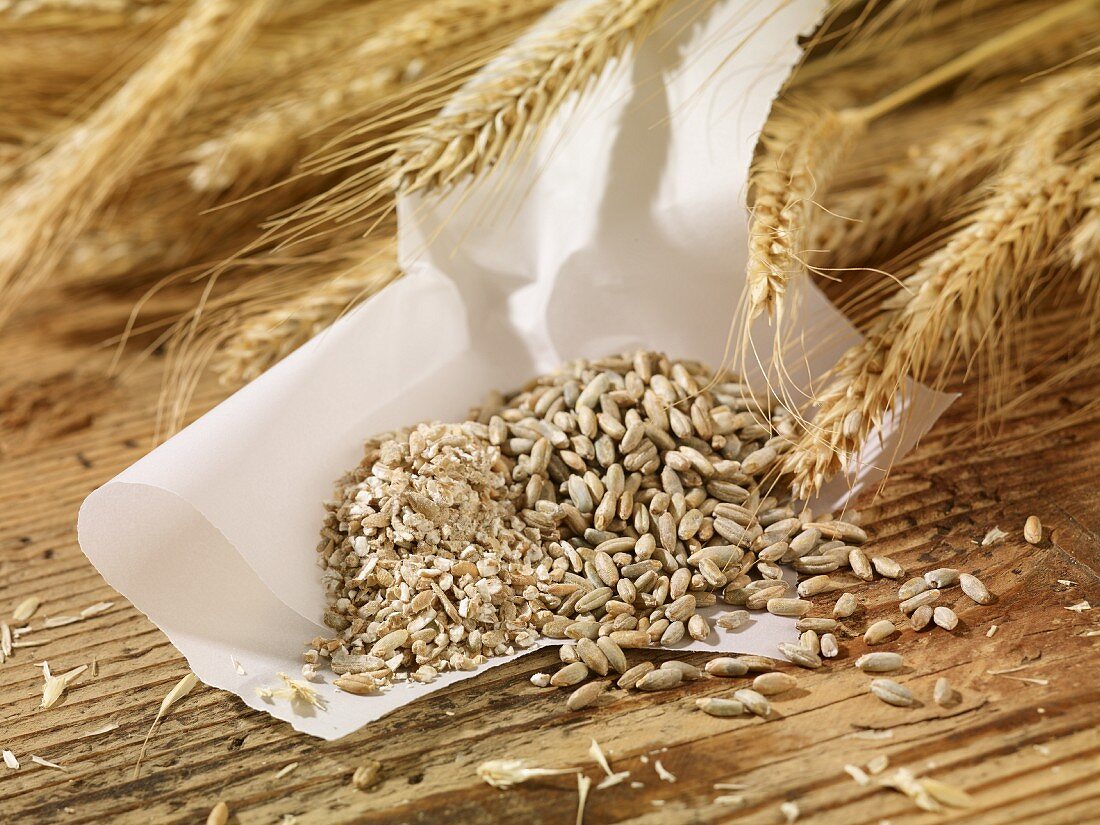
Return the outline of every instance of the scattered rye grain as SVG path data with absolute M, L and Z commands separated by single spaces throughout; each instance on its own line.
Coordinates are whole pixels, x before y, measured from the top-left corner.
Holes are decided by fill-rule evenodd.
M 745 710 L 744 704 L 734 699 L 718 697 L 704 697 L 696 700 L 697 707 L 706 714 L 717 717 L 732 717 L 744 715 Z
M 4 749 L 2 753 L 2 757 L 5 764 L 9 769 L 18 770 L 20 766 L 20 764 L 17 758 L 11 750 Z
M 598 702 L 600 697 L 607 686 L 607 682 L 603 681 L 591 681 L 584 684 L 572 692 L 567 701 L 567 706 L 570 711 L 578 711 L 591 706 Z
M 874 576 L 874 570 L 871 561 L 866 554 L 861 548 L 855 547 L 849 551 L 849 566 L 855 576 L 865 581 L 871 581 Z
M 596 641 L 597 646 L 607 660 L 611 668 L 621 674 L 625 674 L 629 668 L 628 662 L 624 652 L 609 636 L 601 636 Z
M 910 624 L 914 630 L 919 631 L 929 626 L 933 619 L 934 613 L 933 608 L 927 604 L 916 609 L 910 617 Z
M 811 669 L 821 668 L 822 664 L 820 656 L 814 651 L 801 644 L 785 643 L 780 643 L 777 647 L 790 662 L 800 667 Z
M 838 623 L 835 619 L 815 617 L 802 617 L 796 624 L 796 629 L 800 631 L 830 632 L 836 630 Z
M 747 664 L 739 659 L 731 657 L 718 657 L 707 662 L 704 668 L 706 672 L 714 676 L 723 677 L 738 677 L 743 676 L 749 672 L 749 668 Z
M 533 674 L 530 678 L 531 685 L 541 688 L 550 687 L 550 674 L 541 672 Z
M 703 678 L 703 672 L 698 668 L 688 663 L 678 660 L 670 660 L 662 663 L 660 669 L 679 671 L 683 681 L 696 681 Z
M 825 633 L 821 638 L 820 642 L 821 652 L 821 656 L 828 658 L 834 658 L 838 656 L 839 652 L 839 647 L 837 637 L 832 633 Z
M 377 680 L 368 673 L 354 674 L 342 674 L 332 683 L 339 689 L 349 694 L 361 696 L 373 695 L 380 692 L 381 687 Z
M 958 624 L 958 617 L 952 609 L 944 606 L 937 606 L 933 612 L 933 620 L 936 625 L 946 630 L 953 630 Z
M 870 645 L 879 644 L 885 641 L 896 633 L 896 628 L 893 622 L 887 619 L 883 619 L 875 622 L 868 627 L 864 634 L 864 641 Z
M 583 663 L 593 672 L 600 676 L 605 676 L 610 668 L 610 663 L 596 642 L 589 638 L 581 638 L 577 643 L 577 653 Z
M 900 654 L 892 652 L 871 652 L 858 657 L 854 666 L 865 672 L 888 672 L 900 669 L 903 665 L 903 658 Z
M 944 805 L 955 808 L 973 808 L 976 803 L 973 797 L 961 788 L 931 777 L 924 777 L 917 780 L 924 790 L 938 802 Z
M 575 662 L 566 665 L 559 669 L 550 679 L 550 685 L 557 687 L 568 687 L 576 685 L 588 678 L 589 674 L 589 668 L 582 662 Z
M 899 603 L 899 608 L 902 613 L 908 615 L 921 607 L 931 605 L 940 598 L 941 591 L 937 589 L 927 589 Z
M 912 707 L 916 705 L 916 699 L 908 688 L 892 680 L 883 678 L 878 678 L 871 681 L 870 692 L 885 703 L 901 707 Z
M 635 682 L 635 689 L 646 691 L 660 691 L 669 689 L 679 686 L 683 680 L 682 672 L 677 669 L 662 669 L 653 670 L 645 674 Z
M 12 614 L 12 621 L 17 624 L 22 624 L 28 621 L 34 614 L 42 602 L 38 597 L 32 596 L 24 599 L 17 605 Z
M 899 601 L 903 602 L 913 597 L 930 589 L 928 582 L 922 577 L 916 577 L 908 580 L 899 587 L 897 597 Z
M 984 583 L 979 579 L 971 574 L 963 573 L 959 577 L 959 584 L 964 593 L 976 603 L 982 605 L 988 605 L 993 603 L 994 598 Z
M 791 675 L 780 672 L 770 672 L 761 674 L 755 677 L 752 684 L 752 689 L 764 696 L 772 696 L 786 692 L 797 686 L 797 680 Z
M 742 610 L 738 610 L 728 612 L 722 615 L 716 622 L 718 626 L 726 630 L 733 631 L 743 626 L 750 618 L 748 611 Z
M 767 611 L 775 615 L 789 617 L 801 617 L 806 615 L 812 608 L 812 603 L 806 599 L 788 598 L 770 598 L 766 604 Z
M 904 567 L 897 561 L 889 557 L 877 555 L 871 558 L 872 565 L 877 573 L 881 576 L 892 579 L 901 579 L 905 574 Z
M 228 823 L 230 812 L 227 804 L 223 801 L 218 801 L 210 811 L 206 820 L 206 825 L 225 825 Z
M 959 580 L 959 570 L 952 568 L 940 568 L 924 573 L 924 579 L 931 587 L 941 589 L 957 584 Z
M 933 691 L 933 699 L 936 704 L 943 707 L 949 707 L 954 705 L 961 701 L 961 697 L 954 689 L 946 677 L 939 677 L 936 682 Z
M 619 688 L 627 689 L 631 689 L 636 687 L 638 681 L 644 676 L 652 671 L 656 670 L 656 666 L 651 662 L 646 661 L 638 664 L 626 670 L 620 677 L 616 683 Z
M 778 660 L 763 656 L 750 654 L 736 656 L 737 660 L 746 666 L 748 672 L 754 673 L 759 672 L 765 672 L 778 669 L 781 663 Z
M 1043 531 L 1040 519 L 1036 515 L 1031 515 L 1026 519 L 1023 531 L 1025 539 L 1028 543 L 1035 545 L 1039 544 L 1042 540 Z
M 839 619 L 847 618 L 853 615 L 859 608 L 859 603 L 856 597 L 851 593 L 846 592 L 839 597 L 833 609 L 833 615 Z
M 735 691 L 733 697 L 736 701 L 740 702 L 749 712 L 761 718 L 767 718 L 771 712 L 771 706 L 769 701 L 757 691 L 746 688 Z

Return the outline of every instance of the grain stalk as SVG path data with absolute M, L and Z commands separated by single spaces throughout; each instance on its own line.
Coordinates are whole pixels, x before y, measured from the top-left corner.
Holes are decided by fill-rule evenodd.
M 513 0 L 439 0 L 433 3 L 418 5 L 377 30 L 356 47 L 339 56 L 287 98 L 271 107 L 269 102 L 243 121 L 233 122 L 226 131 L 198 147 L 189 179 L 192 187 L 200 191 L 217 191 L 272 181 L 298 160 L 310 134 L 343 114 L 365 106 L 415 79 L 424 66 L 424 54 L 438 53 L 476 37 L 491 38 L 500 36 L 500 29 L 530 18 L 552 6 L 551 0 L 520 2 Z
M 651 28 L 671 4 L 669 0 L 591 0 L 539 32 L 510 46 L 478 81 L 460 93 L 442 114 L 420 125 L 396 145 L 389 164 L 391 189 L 406 194 L 421 191 L 443 191 L 470 176 L 477 176 L 512 157 L 537 136 L 550 118 L 569 97 L 585 92 L 608 64 L 627 53 Z
M 747 275 L 746 322 L 766 312 L 780 320 L 783 300 L 789 281 L 806 272 L 807 232 L 815 206 L 814 197 L 828 182 L 830 174 L 845 151 L 871 122 L 907 104 L 934 89 L 959 77 L 997 54 L 1013 49 L 1049 28 L 1066 23 L 1092 10 L 1099 0 L 1072 0 L 1011 28 L 868 105 L 832 113 L 821 113 L 787 139 L 780 133 L 765 140 L 765 151 L 752 173 L 753 205 L 749 234 L 750 252 Z
M 402 274 L 391 259 L 366 263 L 310 289 L 300 296 L 252 318 L 239 321 L 213 361 L 213 367 L 223 384 L 233 386 L 253 380 L 287 355 L 327 328 L 351 308 L 378 292 Z
M 813 216 L 809 247 L 830 252 L 830 265 L 841 268 L 870 265 L 883 249 L 892 249 L 913 240 L 1006 161 L 1023 140 L 1029 139 L 1038 118 L 1064 122 L 1067 132 L 1077 125 L 1090 93 L 1100 87 L 1100 70 L 1093 68 L 1061 72 L 1006 97 L 971 121 L 954 127 L 926 147 L 916 150 L 911 160 L 888 169 L 883 179 L 840 196 L 828 204 L 829 210 Z
M 0 325 L 10 317 L 20 299 L 52 271 L 76 237 L 110 195 L 190 106 L 201 90 L 247 40 L 272 0 L 195 2 L 186 16 L 171 30 L 155 54 L 85 120 L 62 135 L 51 149 L 32 162 L 7 198 L 5 213 L 5 237 L 0 250 Z
M 1046 261 L 1082 214 L 1090 184 L 1100 170 L 1100 153 L 1094 153 L 1078 164 L 1066 159 L 1055 163 L 1024 150 L 997 181 L 991 194 L 942 248 L 928 256 L 904 282 L 902 291 L 886 299 L 864 342 L 849 350 L 831 371 L 827 385 L 814 399 L 818 409 L 809 431 L 787 457 L 783 469 L 793 475 L 794 492 L 802 498 L 814 494 L 827 479 L 848 468 L 872 429 L 880 424 L 895 403 L 906 376 L 923 381 L 939 365 L 941 377 L 958 355 L 970 356 L 997 343 L 1004 325 L 1019 311 L 1017 301 L 1027 300 L 1032 270 Z

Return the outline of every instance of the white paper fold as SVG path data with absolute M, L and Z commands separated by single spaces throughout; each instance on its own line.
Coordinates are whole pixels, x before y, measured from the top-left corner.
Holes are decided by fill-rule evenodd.
M 399 245 L 406 276 L 88 497 L 78 518 L 80 545 L 108 582 L 150 617 L 182 652 L 199 678 L 316 736 L 338 738 L 414 698 L 475 674 L 448 674 L 431 685 L 398 685 L 380 697 L 353 697 L 321 684 L 327 709 L 306 714 L 283 700 L 263 701 L 255 688 L 278 685 L 277 672 L 298 676 L 304 641 L 329 632 L 319 624 L 324 603 L 313 548 L 333 481 L 360 459 L 362 440 L 371 433 L 424 419 L 457 420 L 491 388 L 509 389 L 565 360 L 643 346 L 719 364 L 744 280 L 746 249 L 745 183 L 753 146 L 777 89 L 799 53 L 795 35 L 810 28 L 820 15 L 821 0 L 794 0 L 776 11 L 773 3 L 718 3 L 701 16 L 691 3 L 691 23 L 660 28 L 629 62 L 609 71 L 593 93 L 553 120 L 530 158 L 514 160 L 475 187 L 436 201 L 409 199 L 399 204 Z M 797 336 L 808 344 L 792 358 L 807 379 L 822 372 L 859 336 L 811 284 L 806 284 Z M 903 453 L 950 402 L 948 398 L 914 385 L 905 427 L 890 427 L 875 448 L 888 456 Z M 690 646 L 776 655 L 776 643 L 796 637 L 792 621 L 767 615 L 717 644 Z M 842 500 L 847 484 L 830 493 L 828 507 Z M 865 484 L 876 475 L 869 461 L 858 481 Z

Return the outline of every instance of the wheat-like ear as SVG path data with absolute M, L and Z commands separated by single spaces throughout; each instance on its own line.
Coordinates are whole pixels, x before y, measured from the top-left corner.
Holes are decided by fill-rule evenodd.
M 1062 247 L 1061 252 L 1061 261 L 1079 274 L 1080 282 L 1079 291 L 1084 297 L 1084 315 L 1091 319 L 1090 328 L 1091 335 L 1095 336 L 1100 326 L 1100 179 L 1094 181 L 1088 196 L 1088 210 Z
M 782 300 L 789 281 L 808 270 L 806 261 L 809 251 L 807 237 L 820 190 L 830 178 L 835 167 L 866 127 L 866 120 L 854 111 L 816 111 L 811 105 L 795 103 L 789 110 L 773 114 L 766 131 L 761 138 L 761 147 L 751 175 L 752 186 L 747 273 L 748 299 L 753 317 L 764 311 L 771 313 Z
M 394 261 L 387 258 L 373 259 L 283 302 L 276 308 L 252 315 L 246 307 L 237 315 L 232 332 L 213 359 L 212 366 L 224 385 L 236 386 L 253 380 L 283 358 L 330 326 L 346 312 L 373 295 L 400 276 L 401 272 Z
M 868 105 L 803 119 L 793 127 L 794 134 L 775 133 L 765 145 L 752 174 L 752 216 L 749 229 L 750 256 L 747 271 L 747 296 L 743 328 L 747 330 L 751 321 L 766 311 L 775 315 L 782 310 L 782 297 L 791 278 L 805 274 L 806 236 L 813 204 L 812 195 L 827 186 L 829 175 L 846 148 L 870 123 L 971 70 L 992 57 L 1017 47 L 1041 32 L 1093 12 L 1098 0 L 1069 0 L 1006 30 Z
M 507 48 L 474 85 L 460 92 L 443 113 L 411 132 L 396 146 L 390 165 L 395 190 L 406 193 L 424 190 L 442 191 L 468 176 L 476 176 L 514 155 L 523 147 L 570 96 L 583 92 L 599 75 L 606 65 L 633 47 L 671 3 L 667 0 L 589 0 L 567 15 L 561 15 L 548 29 Z
M 826 480 L 849 467 L 870 432 L 894 405 L 906 377 L 924 381 L 937 370 L 941 379 L 957 356 L 972 357 L 977 351 L 1004 343 L 999 333 L 1030 291 L 1036 268 L 1047 262 L 1068 230 L 1080 220 L 1090 187 L 1100 171 L 1100 152 L 1094 152 L 1081 162 L 1039 162 L 1027 151 L 998 178 L 990 194 L 943 247 L 926 258 L 904 282 L 902 290 L 885 301 L 865 341 L 845 353 L 814 400 L 818 408 L 808 432 L 786 458 L 785 471 L 792 474 L 796 495 L 811 497 Z
M 0 248 L 0 325 L 10 316 L 19 300 L 58 263 L 73 240 L 104 201 L 191 104 L 205 83 L 217 73 L 248 37 L 273 0 L 212 0 L 193 4 L 187 15 L 168 33 L 157 52 L 83 122 L 67 131 L 48 152 L 34 160 L 8 195 L 3 209 L 4 235 Z
M 438 83 L 423 94 L 414 94 L 380 117 L 369 118 L 345 138 L 304 165 L 306 171 L 320 173 L 341 172 L 344 178 L 327 192 L 271 224 L 268 238 L 286 245 L 304 236 L 357 219 L 369 220 L 390 212 L 395 194 L 422 191 L 440 192 L 460 181 L 476 176 L 512 157 L 535 140 L 551 115 L 567 100 L 588 88 L 605 67 L 637 43 L 671 4 L 671 0 L 586 0 L 559 8 L 531 34 L 462 68 L 468 70 L 491 64 L 466 85 L 462 85 L 469 71 L 452 72 L 454 83 Z
M 311 145 L 307 138 L 343 115 L 360 109 L 418 78 L 427 62 L 439 62 L 439 57 L 457 45 L 478 37 L 481 47 L 494 42 L 502 45 L 514 36 L 516 24 L 527 23 L 553 5 L 553 0 L 437 0 L 413 6 L 395 19 L 382 21 L 374 32 L 355 47 L 342 52 L 312 72 L 283 100 L 265 100 L 263 108 L 230 124 L 223 133 L 204 142 L 194 153 L 195 162 L 190 174 L 191 186 L 201 191 L 222 191 L 232 186 L 240 190 L 253 185 L 272 181 L 291 167 Z
M 175 432 L 184 422 L 192 397 L 211 363 L 225 384 L 234 385 L 251 380 L 339 318 L 342 313 L 374 294 L 401 274 L 396 265 L 395 231 L 391 222 L 371 238 L 359 238 L 290 259 L 271 253 L 247 261 L 248 276 L 220 294 L 213 294 L 197 307 L 179 318 L 150 345 L 149 350 L 163 345 L 167 352 L 158 412 L 158 434 Z
M 809 245 L 812 249 L 828 251 L 829 266 L 842 269 L 882 264 L 882 251 L 896 249 L 916 239 L 1001 165 L 1022 141 L 1030 139 L 1037 119 L 1065 121 L 1067 132 L 1079 124 L 1091 95 L 1100 94 L 1100 67 L 1065 70 L 1028 85 L 978 112 L 976 117 L 953 128 L 925 147 L 917 148 L 906 162 L 894 164 L 872 185 L 849 191 L 828 200 L 828 209 L 813 214 Z

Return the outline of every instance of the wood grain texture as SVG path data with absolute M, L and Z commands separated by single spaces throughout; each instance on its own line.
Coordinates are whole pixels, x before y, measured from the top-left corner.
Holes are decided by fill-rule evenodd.
M 8 426 L 0 456 L 0 615 L 32 593 L 44 599 L 36 621 L 106 600 L 116 603 L 104 616 L 34 635 L 52 640 L 43 647 L 18 650 L 0 669 L 0 747 L 13 750 L 24 764 L 17 773 L 0 767 L 0 820 L 11 822 L 198 822 L 219 799 L 228 803 L 234 823 L 321 822 L 412 823 L 573 823 L 578 794 L 573 776 L 551 777 L 502 792 L 477 780 L 476 766 L 489 758 L 521 758 L 543 767 L 581 766 L 597 781 L 600 773 L 586 753 L 596 738 L 617 770 L 631 770 L 631 781 L 589 794 L 586 823 L 782 823 L 781 801 L 795 801 L 807 823 L 1065 823 L 1100 822 L 1100 694 L 1096 674 L 1100 613 L 1065 610 L 1083 599 L 1100 605 L 1100 420 L 1026 441 L 1008 439 L 984 451 L 972 426 L 974 393 L 958 403 L 864 510 L 876 551 L 895 556 L 913 573 L 948 565 L 979 573 L 997 595 L 996 604 L 978 608 L 954 589 L 945 593 L 961 620 L 956 632 L 905 630 L 890 648 L 904 653 L 908 668 L 899 676 L 923 701 L 918 709 L 893 709 L 867 694 L 869 678 L 850 665 L 866 648 L 858 636 L 842 639 L 842 657 L 817 672 L 798 672 L 799 688 L 776 699 L 777 719 L 713 719 L 695 710 L 695 698 L 727 693 L 747 680 L 705 680 L 662 695 L 630 695 L 581 713 L 567 712 L 563 693 L 532 687 L 527 677 L 557 660 L 555 652 L 541 651 L 434 694 L 337 743 L 319 743 L 245 706 L 232 695 L 201 686 L 175 707 L 152 738 L 140 778 L 132 778 L 139 746 L 166 691 L 187 671 L 184 661 L 158 630 L 102 581 L 75 544 L 75 518 L 81 499 L 149 448 L 160 375 L 156 356 L 106 385 L 83 378 L 102 375 L 111 353 L 97 344 L 119 329 L 128 303 L 105 293 L 84 312 L 69 311 L 61 293 L 29 305 L 0 341 L 0 386 L 52 385 L 87 399 L 88 416 L 73 415 L 70 396 L 61 428 Z M 921 812 L 902 794 L 856 785 L 842 769 L 877 756 L 970 790 L 979 806 L 938 815 Z M 1068 384 L 1005 424 L 1004 435 L 1024 435 L 1096 398 L 1096 375 Z M 60 671 L 96 660 L 98 675 L 80 678 L 55 708 L 39 710 L 42 658 Z M 871 616 L 898 619 L 894 583 L 878 582 L 856 589 L 865 609 L 847 624 L 855 631 Z M 382 782 L 366 793 L 352 788 L 350 774 L 367 757 L 383 762 Z M 932 684 L 945 674 L 963 695 L 960 705 L 946 710 L 930 702 Z M 1041 516 L 1047 535 L 1038 547 L 1022 541 L 1023 521 L 1031 513 Z M 1010 533 L 1003 543 L 984 549 L 976 543 L 995 524 Z M 1015 675 L 1049 681 L 1041 686 L 987 673 L 1024 664 Z M 31 753 L 63 764 L 64 772 L 32 765 Z M 215 404 L 221 391 L 207 384 L 198 406 Z M 677 782 L 660 781 L 652 766 L 658 757 Z M 744 795 L 741 806 L 714 802 L 722 793 Z M 715 791 L 716 782 L 742 783 L 745 791 Z M 1055 335 L 1065 316 L 1051 315 L 1047 326 Z M 275 773 L 294 761 L 299 767 L 281 779 Z M 88 735 L 111 721 L 118 730 Z

